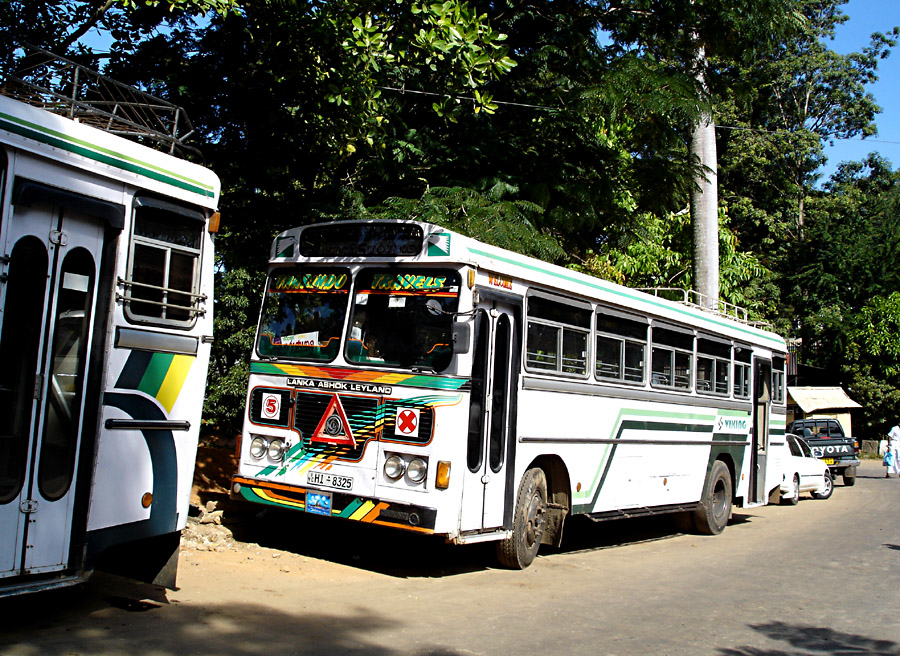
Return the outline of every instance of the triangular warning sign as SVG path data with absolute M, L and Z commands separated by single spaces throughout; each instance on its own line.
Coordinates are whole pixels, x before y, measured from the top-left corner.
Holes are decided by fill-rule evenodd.
M 356 448 L 356 443 L 351 431 L 347 418 L 338 396 L 334 395 L 316 429 L 311 436 L 310 441 L 338 445 L 348 446 L 352 448 Z

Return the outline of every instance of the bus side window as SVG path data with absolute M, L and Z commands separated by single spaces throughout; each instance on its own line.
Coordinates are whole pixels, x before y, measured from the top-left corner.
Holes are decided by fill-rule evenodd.
M 654 327 L 652 333 L 651 368 L 651 385 L 658 387 L 666 387 L 685 390 L 690 389 L 692 384 L 693 335 L 660 327 Z
M 591 310 L 587 305 L 577 301 L 560 297 L 549 298 L 549 294 L 538 294 L 528 295 L 528 318 L 526 338 L 526 369 L 568 375 L 584 377 L 588 376 L 588 359 L 591 323 Z
M 729 375 L 731 352 L 731 345 L 700 337 L 697 341 L 697 392 L 727 395 L 729 391 Z
M 645 367 L 648 327 L 647 323 L 605 314 L 600 310 L 596 317 L 597 323 L 595 375 L 600 379 L 629 383 L 643 384 L 645 379 Z
M 125 314 L 132 322 L 161 324 L 190 327 L 197 316 L 205 311 L 202 305 L 206 299 L 199 293 L 202 235 L 205 224 L 205 216 L 197 211 L 152 198 L 139 197 L 135 199 L 134 227 L 130 245 L 128 275 L 125 281 Z
M 750 396 L 751 364 L 750 366 L 751 350 L 748 346 L 736 346 L 734 349 L 734 387 L 733 391 L 736 398 L 748 399 Z

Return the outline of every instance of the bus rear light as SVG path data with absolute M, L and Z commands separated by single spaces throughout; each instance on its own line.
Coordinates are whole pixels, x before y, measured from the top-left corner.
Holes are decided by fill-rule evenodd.
M 439 461 L 437 464 L 437 469 L 435 483 L 435 487 L 438 489 L 448 489 L 450 481 L 451 462 L 447 461 Z

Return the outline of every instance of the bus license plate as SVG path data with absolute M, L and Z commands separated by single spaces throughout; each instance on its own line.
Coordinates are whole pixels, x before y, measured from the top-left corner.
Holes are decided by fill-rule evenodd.
M 342 490 L 351 490 L 353 485 L 353 478 L 349 476 L 343 476 L 320 472 L 309 472 L 307 476 L 307 483 L 310 485 L 317 485 Z

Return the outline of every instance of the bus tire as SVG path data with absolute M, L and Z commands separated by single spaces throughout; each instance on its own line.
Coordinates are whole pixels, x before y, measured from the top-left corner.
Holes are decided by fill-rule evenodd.
M 701 534 L 716 535 L 722 532 L 730 519 L 732 503 L 732 482 L 728 467 L 721 460 L 713 463 L 700 505 L 694 512 L 694 520 L 696 528 Z
M 532 563 L 540 547 L 544 529 L 544 514 L 547 504 L 547 479 L 542 469 L 532 468 L 525 472 L 518 490 L 513 522 L 512 535 L 497 544 L 497 558 L 503 566 L 513 569 L 525 569 Z

